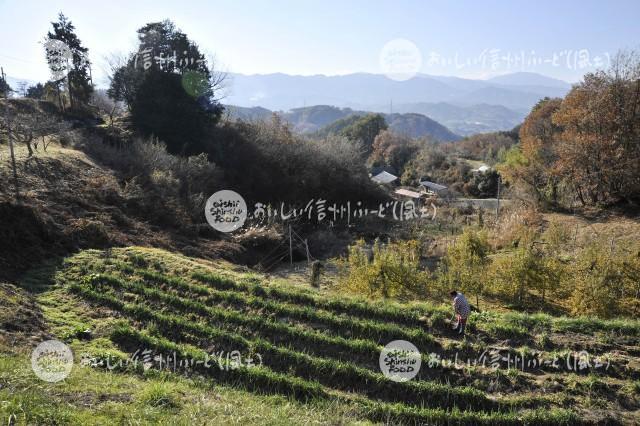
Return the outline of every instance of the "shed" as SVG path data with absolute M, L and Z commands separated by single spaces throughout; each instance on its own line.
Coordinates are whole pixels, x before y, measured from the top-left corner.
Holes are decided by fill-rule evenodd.
M 431 191 L 435 193 L 438 193 L 446 190 L 447 188 L 446 186 L 425 180 L 420 182 L 420 185 Z
M 388 184 L 393 182 L 398 179 L 398 177 L 392 174 L 385 171 L 382 171 L 382 172 L 376 175 L 371 177 L 371 179 L 375 182 L 379 184 Z
M 395 194 L 405 197 L 416 199 L 421 199 L 424 195 L 424 194 L 418 192 L 400 188 L 395 191 Z

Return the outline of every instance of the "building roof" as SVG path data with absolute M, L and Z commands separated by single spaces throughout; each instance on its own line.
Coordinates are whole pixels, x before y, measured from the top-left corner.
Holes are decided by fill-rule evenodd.
M 477 172 L 484 173 L 487 171 L 491 170 L 491 167 L 487 166 L 488 165 L 484 165 L 477 168 L 478 169 L 473 169 L 472 172 Z
M 405 189 L 396 189 L 395 194 L 411 198 L 421 198 L 424 194 L 417 192 Z
M 428 181 L 420 181 L 420 185 L 424 186 L 434 191 L 441 191 L 447 189 L 447 187 L 446 186 L 435 183 Z
M 392 174 L 385 171 L 382 171 L 382 172 L 372 177 L 371 179 L 377 183 L 382 184 L 390 183 L 398 179 L 398 177 Z

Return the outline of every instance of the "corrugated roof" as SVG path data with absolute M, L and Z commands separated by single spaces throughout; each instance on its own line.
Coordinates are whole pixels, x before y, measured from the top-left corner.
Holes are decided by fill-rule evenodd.
M 382 172 L 372 177 L 371 179 L 376 182 L 382 184 L 390 183 L 398 179 L 398 177 L 392 174 L 385 171 Z
M 447 189 L 447 187 L 446 186 L 435 183 L 428 181 L 421 181 L 420 184 L 430 189 L 435 191 L 439 191 Z
M 412 198 L 421 198 L 422 194 L 421 193 L 405 189 L 397 189 L 395 192 L 396 194 Z

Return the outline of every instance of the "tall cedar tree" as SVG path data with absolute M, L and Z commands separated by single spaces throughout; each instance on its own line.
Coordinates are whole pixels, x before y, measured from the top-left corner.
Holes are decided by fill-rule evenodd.
M 72 108 L 73 108 L 87 103 L 93 91 L 93 88 L 90 76 L 90 64 L 88 60 L 88 48 L 82 46 L 82 42 L 75 33 L 75 28 L 71 21 L 64 15 L 60 12 L 57 22 L 52 22 L 53 30 L 48 32 L 47 36 L 47 40 L 58 40 L 65 43 L 70 50 L 72 55 L 72 59 L 67 70 L 67 76 L 63 79 L 58 80 L 54 82 L 58 89 L 64 84 L 68 85 L 69 101 Z M 48 64 L 52 71 L 60 70 L 63 65 L 59 63 L 60 58 L 52 52 L 47 50 L 46 53 Z
M 166 21 L 147 24 L 138 30 L 139 47 L 137 52 L 130 55 L 126 64 L 114 72 L 108 94 L 114 99 L 124 101 L 130 110 L 133 125 L 142 134 L 155 136 L 166 143 L 168 151 L 175 154 L 190 155 L 206 151 L 207 130 L 217 122 L 223 110 L 222 105 L 215 100 L 214 92 L 220 82 L 209 69 L 207 62 L 197 46 L 170 21 Z

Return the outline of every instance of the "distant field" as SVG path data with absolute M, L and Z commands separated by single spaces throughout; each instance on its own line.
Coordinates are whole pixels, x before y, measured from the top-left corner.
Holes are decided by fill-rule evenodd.
M 49 385 L 24 372 L 23 379 L 12 382 L 10 367 L 25 370 L 24 357 L 3 354 L 1 376 L 13 385 L 0 390 L 0 398 L 10 402 L 0 406 L 0 412 L 6 419 L 12 414 L 27 424 L 40 422 L 29 411 L 16 408 L 49 394 L 58 396 L 46 402 L 53 407 L 48 419 L 53 423 L 74 423 L 94 409 L 97 419 L 109 408 L 124 416 L 144 416 L 139 410 L 151 409 L 154 417 L 169 422 L 183 414 L 203 422 L 188 404 L 195 394 L 207 400 L 207 385 L 219 388 L 226 405 L 232 396 L 265 410 L 264 423 L 277 418 L 285 400 L 293 418 L 308 409 L 315 423 L 352 423 L 360 419 L 375 423 L 470 424 L 577 424 L 601 421 L 629 423 L 637 418 L 640 388 L 640 324 L 636 321 L 603 321 L 520 314 L 475 314 L 470 318 L 470 337 L 463 341 L 448 332 L 448 308 L 423 304 L 376 303 L 335 296 L 284 283 L 275 284 L 260 276 L 229 264 L 195 260 L 154 249 L 132 248 L 106 251 L 88 250 L 66 259 L 64 263 L 31 272 L 22 285 L 35 294 L 49 332 L 73 347 L 77 370 L 67 382 Z M 492 348 L 501 349 L 501 356 L 556 358 L 563 364 L 577 362 L 573 351 L 584 350 L 609 362 L 609 369 L 593 367 L 576 372 L 547 365 L 534 368 L 502 367 L 496 370 L 489 365 L 462 365 L 468 359 L 476 359 Z M 381 347 L 395 338 L 411 341 L 422 351 L 423 365 L 416 379 L 400 384 L 382 376 L 377 362 Z M 176 355 L 175 360 L 196 360 L 189 368 L 163 369 L 154 364 L 148 371 L 127 361 L 132 354 L 147 348 L 154 357 Z M 91 380 L 109 383 L 86 391 L 90 406 L 63 395 L 72 394 Z M 225 356 L 235 350 L 257 364 L 261 356 L 262 366 L 236 366 Z M 96 364 L 109 361 L 112 371 L 104 367 L 78 367 L 82 356 Z M 206 353 L 224 353 L 214 366 L 205 366 Z M 229 417 L 219 417 L 224 422 L 241 415 L 242 407 L 228 407 Z M 457 353 L 460 365 L 435 365 L 434 359 L 454 360 Z M 150 408 L 143 403 L 155 395 L 162 401 Z M 119 383 L 129 381 L 137 391 L 128 393 Z M 217 399 L 206 402 L 215 408 Z

